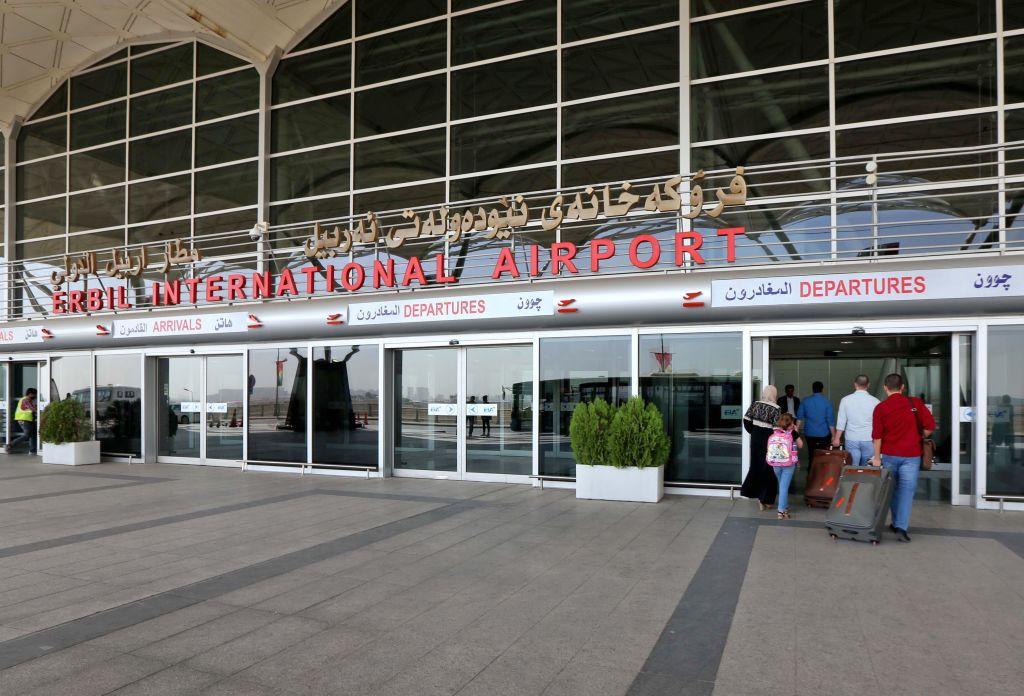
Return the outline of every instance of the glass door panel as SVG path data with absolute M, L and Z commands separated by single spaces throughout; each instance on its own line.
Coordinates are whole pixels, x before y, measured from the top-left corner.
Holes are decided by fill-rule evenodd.
M 39 377 L 39 364 L 35 362 L 12 362 L 10 366 L 9 378 L 10 382 L 9 396 L 7 406 L 6 429 L 12 440 L 22 432 L 13 422 L 14 415 L 19 402 L 29 387 L 38 389 Z
M 168 357 L 158 359 L 158 396 L 159 400 L 158 427 L 158 456 L 201 458 L 202 382 L 202 357 Z
M 205 413 L 206 459 L 241 460 L 243 455 L 242 360 L 241 355 L 220 355 L 206 357 L 206 380 Z
M 442 348 L 397 350 L 394 355 L 393 431 L 394 469 L 458 473 L 458 432 L 459 428 L 458 379 L 458 350 Z
M 488 346 L 466 348 L 466 383 L 465 405 L 466 421 L 465 460 L 467 473 L 529 476 L 532 472 L 533 377 L 533 346 Z

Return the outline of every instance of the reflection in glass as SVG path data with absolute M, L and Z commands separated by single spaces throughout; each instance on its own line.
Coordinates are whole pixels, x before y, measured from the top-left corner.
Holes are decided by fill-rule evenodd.
M 706 141 L 783 131 L 827 126 L 829 121 L 828 68 L 823 66 L 699 84 L 691 85 L 691 132 L 693 141 Z
M 249 351 L 248 402 L 248 450 L 250 459 L 274 462 L 306 462 L 307 353 L 305 348 L 269 348 Z
M 206 459 L 241 460 L 243 455 L 242 437 L 243 431 L 243 378 L 242 355 L 219 355 L 206 357 Z
M 67 122 L 65 116 L 44 121 L 26 124 L 19 129 L 17 137 L 17 160 L 21 162 L 59 153 L 66 150 L 66 134 Z
M 350 116 L 349 118 L 350 96 L 346 95 L 329 98 L 271 111 L 271 152 L 279 152 L 322 145 L 347 139 L 349 135 Z
M 129 142 L 129 174 L 131 179 L 151 177 L 186 170 L 191 167 L 192 151 L 192 135 L 190 130 L 182 130 Z
M 466 471 L 472 473 L 485 473 L 526 476 L 532 474 L 533 388 L 533 346 L 489 346 L 466 348 Z
M 244 65 L 245 61 L 233 55 L 214 48 L 201 42 L 196 42 L 196 76 L 200 77 Z
M 982 41 L 890 56 L 838 63 L 835 70 L 837 123 L 850 123 L 990 106 L 996 103 L 996 47 L 994 41 Z
M 425 20 L 443 13 L 446 8 L 446 0 L 392 0 L 386 3 L 376 2 L 363 2 L 356 6 L 356 31 L 359 35 L 377 32 L 415 22 Z M 340 10 L 335 16 L 347 14 L 347 10 Z M 346 36 L 341 35 L 331 40 L 336 41 Z M 346 26 L 341 24 L 339 28 Z
M 142 222 L 189 215 L 191 202 L 190 192 L 191 188 L 190 175 L 184 175 L 137 183 L 129 186 L 129 222 Z
M 703 78 L 757 70 L 828 58 L 828 36 L 827 5 L 825 0 L 814 0 L 813 2 L 792 4 L 693 24 L 691 28 L 691 78 Z
M 304 98 L 348 89 L 350 85 L 351 71 L 351 48 L 348 44 L 332 48 L 301 55 L 281 60 L 274 73 L 272 81 L 273 103 L 278 104 Z
M 379 400 L 378 379 L 379 352 L 376 345 L 344 345 L 314 348 L 313 415 L 313 463 L 374 467 L 378 465 Z
M 32 114 L 32 119 L 40 119 L 67 111 L 68 107 L 68 82 L 64 81 Z
M 156 420 L 158 429 L 158 455 L 165 456 L 199 458 L 201 454 L 201 414 L 200 409 L 202 404 L 201 357 L 171 357 L 157 359 L 157 377 L 158 405 Z
M 458 411 L 457 406 L 457 350 L 443 349 L 421 349 L 396 351 L 394 357 L 394 390 L 393 395 L 394 427 L 394 468 L 399 469 L 411 469 L 441 472 L 457 472 Z
M 124 181 L 125 169 L 125 147 L 123 143 L 105 148 L 78 153 L 71 155 L 69 164 L 70 178 L 70 191 L 108 185 Z
M 135 136 L 185 125 L 192 121 L 193 105 L 193 86 L 189 84 L 131 98 L 130 114 L 130 135 Z M 118 130 L 123 130 L 123 123 Z
M 546 475 L 575 477 L 575 464 L 569 440 L 569 424 L 575 407 L 580 403 L 602 398 L 612 404 L 621 404 L 629 397 L 631 380 L 630 355 L 630 339 L 627 335 L 606 337 L 552 338 L 540 340 L 540 425 L 539 474 Z
M 192 79 L 193 67 L 193 44 L 190 43 L 131 60 L 130 85 L 133 93 L 146 91 Z
M 195 131 L 196 144 L 195 163 L 197 167 L 206 166 L 254 157 L 258 156 L 258 115 L 252 115 L 221 121 L 197 127 Z
M 679 17 L 679 0 L 636 0 L 626 3 L 615 0 L 561 0 L 563 42 L 592 38 L 603 35 L 617 33 L 652 25 L 678 21 Z
M 17 200 L 26 200 L 60 194 L 64 193 L 66 186 L 66 158 L 62 156 L 17 166 L 16 189 Z
M 81 403 L 86 413 L 87 417 L 91 418 L 92 410 L 92 379 L 91 358 L 87 355 L 77 355 L 50 359 L 50 383 L 48 401 L 53 402 L 70 398 Z
M 511 60 L 505 60 L 451 72 L 451 118 L 459 119 L 554 103 L 556 99 L 556 55 L 553 51 Z
M 741 481 L 742 337 L 738 332 L 672 335 L 640 335 L 639 351 L 641 396 L 658 407 L 671 440 L 670 456 L 665 473 L 665 481 L 701 483 L 737 483 Z
M 196 83 L 196 122 L 257 109 L 259 105 L 259 76 L 254 68 L 230 73 L 220 76 L 202 80 Z
M 90 71 L 71 78 L 71 108 L 75 109 L 124 96 L 126 92 L 127 72 L 127 63 L 119 63 L 108 68 Z
M 64 198 L 57 198 L 34 203 L 20 204 L 16 205 L 16 239 L 21 240 L 33 239 L 61 234 L 65 233 L 65 203 Z
M 451 140 L 452 174 L 458 174 L 536 164 L 555 160 L 557 126 L 555 109 L 495 119 L 490 119 L 451 126 Z
M 293 51 L 300 51 L 341 41 L 350 38 L 352 34 L 352 3 L 346 3 L 306 36 L 300 43 L 296 45 Z
M 805 135 L 722 143 L 691 149 L 691 170 L 704 170 L 731 169 L 737 166 L 774 165 L 805 160 L 826 160 L 829 155 L 829 133 L 814 133 Z M 813 165 L 779 168 L 785 170 L 776 172 L 758 171 L 757 175 L 748 179 L 748 196 L 752 198 L 827 191 L 830 185 L 830 172 L 826 162 Z
M 357 87 L 445 68 L 447 39 L 446 22 L 441 21 L 358 41 L 356 45 L 356 75 Z M 348 56 L 349 46 L 341 46 L 344 51 Z
M 272 200 L 284 200 L 347 191 L 349 183 L 349 146 L 344 146 L 309 151 L 276 157 L 270 159 L 271 196 Z
M 70 232 L 76 232 L 92 229 L 111 227 L 124 224 L 124 187 L 119 186 L 73 195 L 68 198 L 70 208 L 68 228 Z
M 445 129 L 426 131 L 355 143 L 355 188 L 367 188 L 443 177 L 445 173 Z
M 975 402 L 974 389 L 973 361 L 974 347 L 973 334 L 962 334 L 958 336 L 959 346 L 959 406 L 974 409 Z M 959 422 L 960 435 L 959 444 L 959 468 L 960 494 L 969 495 L 973 494 L 974 480 L 974 422 Z M 961 420 L 958 416 L 957 421 Z
M 670 177 L 679 173 L 679 154 L 677 150 L 670 151 L 586 161 L 567 164 L 562 166 L 562 186 L 582 186 L 600 183 L 618 183 L 652 177 Z
M 219 168 L 199 171 L 195 173 L 195 198 L 194 205 L 196 213 L 211 212 L 216 210 L 254 205 L 257 201 L 257 162 L 248 162 Z
M 436 75 L 357 92 L 355 99 L 356 108 L 355 129 L 356 138 L 421 127 L 444 122 L 446 105 L 445 99 L 446 75 Z
M 648 148 L 675 145 L 679 144 L 679 92 L 675 89 L 580 104 L 563 108 L 563 157 L 571 158 Z
M 456 16 L 452 20 L 452 62 L 456 64 L 467 63 L 550 46 L 556 42 L 556 0 L 524 0 L 517 3 L 503 5 L 478 12 Z
M 141 455 L 142 415 L 141 360 L 139 355 L 97 355 L 95 361 L 96 379 L 96 439 L 100 441 L 102 453 L 122 455 L 126 454 Z
M 923 3 L 918 0 L 835 0 L 835 40 L 837 56 L 885 50 L 908 45 L 929 43 L 994 32 L 996 3 L 976 0 L 944 0 L 940 3 Z M 1020 4 L 1008 0 L 1004 1 L 1004 20 L 1010 6 Z
M 73 113 L 70 118 L 70 146 L 72 150 L 82 148 L 89 147 L 111 141 L 120 140 L 124 137 L 124 128 L 126 108 L 126 101 L 122 100 L 111 104 Z
M 679 31 L 677 27 L 665 30 L 644 33 L 601 42 L 590 43 L 564 49 L 562 53 L 563 79 L 563 99 L 570 100 L 671 83 L 679 82 Z
M 990 495 L 1024 495 L 1024 405 L 1024 369 L 1019 358 L 1020 346 L 1024 344 L 1024 325 L 992 326 L 988 328 L 988 373 L 986 493 Z

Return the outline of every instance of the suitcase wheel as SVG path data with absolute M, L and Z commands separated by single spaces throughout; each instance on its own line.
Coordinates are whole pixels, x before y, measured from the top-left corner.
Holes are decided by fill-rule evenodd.
M 838 537 L 837 534 L 833 533 L 830 533 L 830 536 L 833 541 L 838 541 Z

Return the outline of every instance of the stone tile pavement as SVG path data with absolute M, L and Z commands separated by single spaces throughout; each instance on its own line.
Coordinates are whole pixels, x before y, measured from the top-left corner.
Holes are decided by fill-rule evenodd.
M 802 511 L 791 523 L 780 523 L 743 501 L 674 496 L 655 506 L 575 500 L 569 491 L 492 484 L 401 479 L 382 480 L 258 473 L 190 466 L 105 464 L 81 469 L 47 468 L 31 457 L 0 457 L 0 694 L 132 694 L 433 695 L 695 694 L 720 696 L 770 694 L 1021 694 L 1024 672 L 1024 514 L 921 505 L 914 510 L 913 544 L 832 543 L 821 527 L 819 511 Z

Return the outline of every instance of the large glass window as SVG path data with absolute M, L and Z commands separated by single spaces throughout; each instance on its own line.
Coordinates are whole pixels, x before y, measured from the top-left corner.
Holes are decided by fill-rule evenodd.
M 451 118 L 459 119 L 554 103 L 556 99 L 556 56 L 553 51 L 511 60 L 505 60 L 451 72 Z
M 540 340 L 540 432 L 539 473 L 543 475 L 575 477 L 575 464 L 569 440 L 569 426 L 574 409 L 579 403 L 601 398 L 613 404 L 620 404 L 629 397 L 631 380 L 630 357 L 630 339 L 627 335 L 606 337 L 550 338 Z
M 248 400 L 248 450 L 250 460 L 291 463 L 306 463 L 307 371 L 308 356 L 305 348 L 284 347 L 249 351 Z
M 477 121 L 451 127 L 452 174 L 458 174 L 554 161 L 556 145 L 556 115 L 554 109 L 502 118 Z
M 50 383 L 48 391 L 50 403 L 69 398 L 81 403 L 88 417 L 91 418 L 92 410 L 92 394 L 93 382 L 91 364 L 92 358 L 88 355 L 77 355 L 54 358 L 50 361 Z
M 351 59 L 351 49 L 348 44 L 337 47 L 285 59 L 280 62 L 275 71 L 272 82 L 273 99 L 275 103 L 282 103 L 298 99 L 345 90 L 350 87 Z
M 564 49 L 562 55 L 563 77 L 563 99 L 570 100 L 597 96 L 605 94 L 677 82 L 679 78 L 679 29 L 673 28 L 664 30 L 628 36 L 601 42 L 589 43 Z
M 677 90 L 672 89 L 620 98 L 585 103 L 563 108 L 563 158 L 571 158 L 679 144 L 679 96 Z
M 394 351 L 393 406 L 393 455 L 395 468 L 441 472 L 456 472 L 458 467 L 458 376 L 458 351 L 442 348 Z
M 364 188 L 405 183 L 426 179 L 438 178 L 445 176 L 445 130 L 440 129 L 378 139 L 357 143 L 355 147 L 356 188 Z
M 129 454 L 141 456 L 142 417 L 141 360 L 139 355 L 97 355 L 95 360 L 96 382 L 95 402 L 96 406 L 96 438 L 101 442 L 101 451 L 106 454 L 124 455 Z
M 359 86 L 371 84 L 444 68 L 446 60 L 446 22 L 435 22 L 430 24 L 361 40 L 356 44 L 356 81 Z
M 284 200 L 347 191 L 349 186 L 349 146 L 316 150 L 272 158 L 270 162 L 272 196 L 274 200 Z
M 994 32 L 996 3 L 991 0 L 943 0 L 939 2 L 921 2 L 917 0 L 835 0 L 835 39 L 837 56 L 877 51 L 915 44 L 930 43 L 974 35 Z M 1005 8 L 1015 4 L 1014 0 L 1003 0 Z
M 416 128 L 445 122 L 445 109 L 446 75 L 430 77 L 397 83 L 359 92 L 356 96 L 355 136 L 360 137 Z
M 313 463 L 374 467 L 378 464 L 379 402 L 378 377 L 379 351 L 376 345 L 355 344 L 313 348 Z
M 1024 326 L 991 326 L 988 330 L 987 449 L 986 493 L 990 495 L 1024 495 L 1024 370 L 1019 359 L 1020 346 L 1024 344 Z
M 316 146 L 348 139 L 350 120 L 350 98 L 348 94 L 280 109 L 276 109 L 271 112 L 271 151 L 278 152 Z
M 671 441 L 670 457 L 665 474 L 666 481 L 697 483 L 737 483 L 741 480 L 742 348 L 742 337 L 738 332 L 670 335 L 640 335 L 639 351 L 641 396 L 659 408 Z
M 554 44 L 556 40 L 556 0 L 524 0 L 519 2 L 454 17 L 452 21 L 452 63 L 467 63 L 540 48 Z
M 691 78 L 703 78 L 764 69 L 828 58 L 828 34 L 827 5 L 825 0 L 815 0 L 809 3 L 797 3 L 756 12 L 745 13 L 693 24 L 691 31 Z
M 626 31 L 652 25 L 677 21 L 679 17 L 679 0 L 636 0 L 626 3 L 616 0 L 562 0 L 562 29 L 563 41 L 570 41 L 593 38 L 598 36 Z

